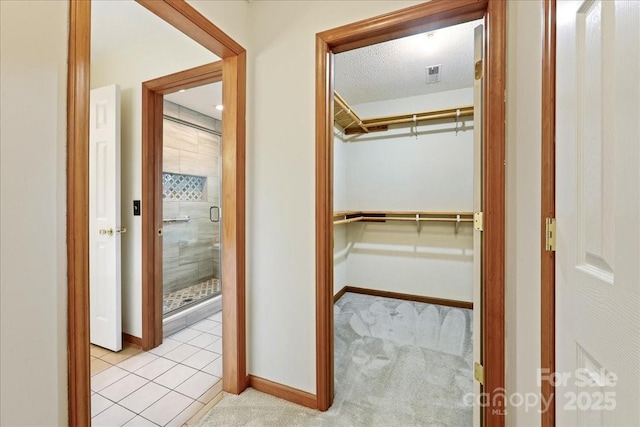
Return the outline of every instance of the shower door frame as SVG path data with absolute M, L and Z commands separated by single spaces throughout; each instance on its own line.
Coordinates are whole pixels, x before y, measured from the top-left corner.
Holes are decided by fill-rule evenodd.
M 223 61 L 218 61 L 203 65 L 144 82 L 142 88 L 142 204 L 145 208 L 142 213 L 142 348 L 148 350 L 161 344 L 163 339 L 163 269 L 163 243 L 158 233 L 163 227 L 162 181 L 163 157 L 163 105 L 164 95 L 204 85 L 223 81 Z M 221 170 L 221 178 L 226 171 Z
M 225 244 L 222 256 L 223 287 L 223 389 L 228 392 L 238 394 L 246 388 L 245 289 L 245 144 L 246 80 L 246 50 L 183 0 L 136 0 L 144 7 L 222 59 L 223 99 L 225 110 L 223 118 L 223 133 L 225 137 L 225 167 L 222 192 L 227 220 L 223 221 L 222 238 Z M 86 0 L 69 0 L 69 25 L 67 99 L 67 220 L 66 224 L 67 246 L 67 341 L 68 356 L 67 391 L 69 425 L 73 427 L 88 426 L 91 420 L 90 388 L 88 220 L 89 185 L 88 181 L 90 57 L 91 43 L 91 2 Z M 143 269 L 150 268 L 143 260 Z M 143 213 L 149 207 L 142 205 Z

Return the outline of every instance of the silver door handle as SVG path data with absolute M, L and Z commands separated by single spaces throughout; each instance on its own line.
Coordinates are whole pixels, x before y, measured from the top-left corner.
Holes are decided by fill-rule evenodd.
M 216 206 L 212 206 L 211 208 L 210 206 L 210 221 L 213 222 L 219 222 L 220 220 L 220 207 Z M 214 214 L 214 209 L 215 211 L 215 217 Z

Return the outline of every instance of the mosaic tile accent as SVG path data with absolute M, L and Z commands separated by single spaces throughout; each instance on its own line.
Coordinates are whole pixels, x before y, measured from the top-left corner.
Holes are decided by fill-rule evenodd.
M 219 294 L 221 293 L 221 284 L 219 279 L 212 278 L 176 291 L 164 294 L 163 297 L 163 315 L 186 306 Z
M 204 186 L 206 181 L 206 177 L 173 173 L 163 172 L 163 200 L 171 201 L 199 201 L 203 200 Z

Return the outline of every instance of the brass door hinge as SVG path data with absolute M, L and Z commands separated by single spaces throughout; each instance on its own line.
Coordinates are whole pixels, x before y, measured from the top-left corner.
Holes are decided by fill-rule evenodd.
M 475 64 L 475 80 L 479 80 L 482 79 L 483 75 L 483 62 L 482 60 L 478 60 Z
M 483 220 L 483 212 L 475 212 L 474 215 L 474 226 L 475 230 L 482 231 L 484 231 Z
M 556 218 L 546 218 L 545 223 L 545 247 L 547 251 L 556 251 Z
M 474 362 L 474 376 L 475 380 L 484 385 L 485 376 L 484 373 L 484 366 L 477 362 Z

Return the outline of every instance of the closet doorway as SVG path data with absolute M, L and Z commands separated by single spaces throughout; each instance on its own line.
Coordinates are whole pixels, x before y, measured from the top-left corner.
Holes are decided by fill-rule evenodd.
M 334 119 L 333 186 L 335 390 L 334 407 L 344 411 L 364 407 L 368 417 L 358 424 L 370 424 L 376 419 L 385 419 L 391 424 L 420 424 L 473 425 L 473 360 L 480 360 L 479 322 L 480 304 L 474 301 L 480 294 L 481 231 L 474 226 L 474 212 L 481 211 L 481 150 L 482 76 L 474 74 L 474 64 L 482 61 L 484 23 L 481 19 L 356 49 L 334 55 Z M 352 419 L 358 415 L 348 412 L 342 415 Z
M 451 403 L 467 407 L 458 420 L 467 425 L 504 425 L 504 402 L 489 398 L 504 391 L 504 77 L 505 7 L 499 2 L 447 2 L 438 0 L 317 34 L 317 154 L 317 240 L 317 396 L 319 409 L 328 410 L 341 391 L 333 380 L 339 373 L 341 381 L 351 381 L 347 369 L 337 358 L 342 351 L 357 351 L 368 376 L 385 364 L 395 363 L 401 353 L 381 340 L 377 354 L 369 354 L 347 342 L 337 329 L 343 323 L 370 345 L 377 332 L 400 341 L 422 341 L 424 352 L 452 345 L 444 352 L 464 360 L 464 372 L 450 373 L 462 393 Z M 402 63 L 395 50 L 381 69 L 367 65 L 351 79 L 352 95 L 340 94 L 340 70 L 342 57 L 357 58 L 359 49 L 375 56 L 384 51 L 384 43 L 410 36 L 425 49 L 442 32 L 446 45 L 452 37 L 444 35 L 450 26 L 468 26 L 468 84 L 456 87 L 446 85 L 455 79 L 455 66 L 447 65 L 447 59 L 428 59 L 421 65 L 421 83 L 444 86 L 430 94 L 413 90 L 403 92 L 396 84 L 410 72 L 402 66 L 388 71 L 389 63 Z M 412 332 L 397 338 L 388 336 L 410 318 L 434 318 L 434 327 L 414 323 Z M 367 74 L 377 74 L 383 80 L 389 76 L 390 88 L 366 89 Z M 440 334 L 455 324 L 460 334 L 439 344 Z M 344 295 L 353 295 L 334 311 L 334 302 Z M 473 405 L 482 392 L 488 394 L 482 405 Z M 365 301 L 366 294 L 374 295 L 373 304 Z M 417 368 L 415 359 L 405 367 Z M 471 317 L 470 304 L 478 313 Z M 478 338 L 471 347 L 471 336 Z M 484 34 L 488 43 L 477 37 Z M 355 107 L 349 97 L 357 98 Z M 376 99 L 374 92 L 384 93 Z

